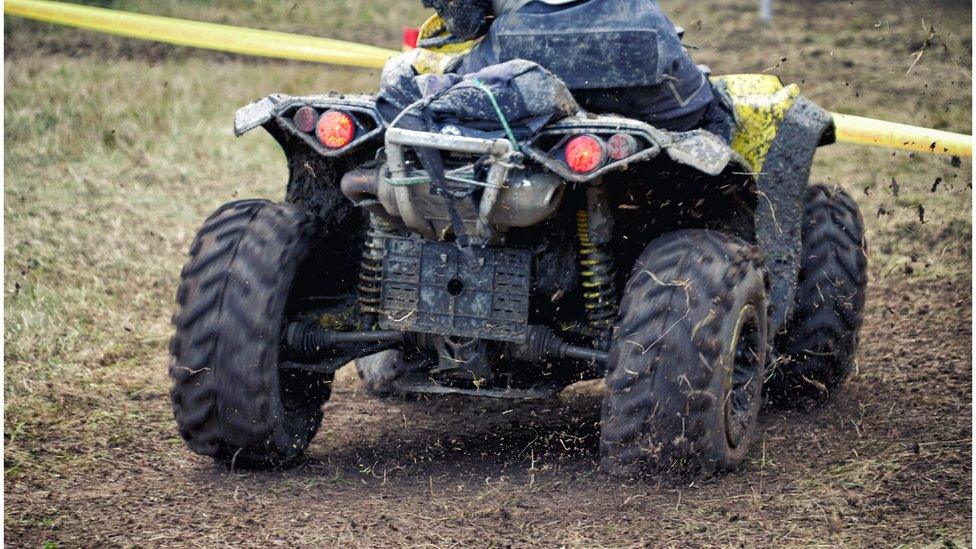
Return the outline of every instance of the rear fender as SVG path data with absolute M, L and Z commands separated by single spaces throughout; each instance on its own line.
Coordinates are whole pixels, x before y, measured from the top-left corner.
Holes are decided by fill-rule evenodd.
M 610 115 L 583 114 L 563 119 L 545 128 L 532 137 L 524 146 L 524 151 L 531 159 L 554 172 L 567 181 L 580 183 L 595 180 L 611 172 L 627 170 L 638 163 L 656 159 L 663 151 L 673 162 L 691 167 L 709 176 L 719 176 L 730 164 L 748 170 L 748 164 L 722 139 L 704 130 L 694 130 L 686 132 L 671 132 L 658 129 L 648 124 L 636 120 Z M 574 172 L 565 164 L 563 155 L 565 143 L 575 135 L 589 134 L 601 137 L 605 141 L 611 136 L 619 133 L 627 134 L 637 139 L 639 150 L 634 154 L 621 160 L 611 162 L 592 172 L 581 174 Z
M 275 93 L 239 109 L 235 115 L 234 135 L 240 136 L 258 127 L 262 127 L 278 142 L 285 154 L 289 172 L 285 201 L 319 218 L 326 234 L 344 234 L 346 238 L 357 241 L 357 233 L 365 233 L 366 215 L 341 194 L 338 183 L 344 173 L 374 158 L 380 146 L 385 128 L 375 107 L 375 100 L 372 96 L 335 94 L 294 97 Z M 303 106 L 310 106 L 320 113 L 333 109 L 341 110 L 353 116 L 358 126 L 356 138 L 345 147 L 335 150 L 325 149 L 312 135 L 299 131 L 293 121 L 294 113 Z
M 257 127 L 263 126 L 280 142 L 278 135 L 283 132 L 324 157 L 338 157 L 343 156 L 380 139 L 386 128 L 375 105 L 375 97 L 368 95 L 354 95 L 334 94 L 293 97 L 281 94 L 273 94 L 239 109 L 235 114 L 234 132 L 237 137 Z M 338 149 L 329 149 L 321 145 L 312 133 L 303 132 L 296 127 L 293 118 L 298 109 L 306 106 L 315 109 L 319 114 L 331 110 L 340 110 L 350 115 L 356 121 L 357 131 L 355 138 L 346 146 Z
M 832 119 L 825 110 L 800 95 L 785 113 L 767 152 L 757 182 L 759 197 L 755 218 L 757 241 L 765 256 L 765 266 L 769 279 L 770 322 L 773 331 L 782 328 L 792 313 L 801 256 L 802 201 L 808 182 L 816 149 L 833 135 Z

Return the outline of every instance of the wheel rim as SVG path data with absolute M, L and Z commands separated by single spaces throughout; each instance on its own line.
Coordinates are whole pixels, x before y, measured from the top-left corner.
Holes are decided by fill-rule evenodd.
M 730 386 L 725 405 L 725 421 L 727 442 L 731 448 L 736 448 L 746 440 L 759 403 L 761 389 L 762 345 L 757 316 L 751 307 L 742 312 L 735 342 Z

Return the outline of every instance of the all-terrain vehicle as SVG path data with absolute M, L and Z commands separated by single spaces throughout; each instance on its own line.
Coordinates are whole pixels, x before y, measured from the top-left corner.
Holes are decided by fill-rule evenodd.
M 290 173 L 285 201 L 245 200 L 225 204 L 207 219 L 193 243 L 181 279 L 172 348 L 172 401 L 180 433 L 193 451 L 236 466 L 264 467 L 285 464 L 301 456 L 319 427 L 335 371 L 355 359 L 376 395 L 451 393 L 521 399 L 550 398 L 572 382 L 605 379 L 600 448 L 602 465 L 612 473 L 669 468 L 714 472 L 735 468 L 745 458 L 764 399 L 787 402 L 834 393 L 850 372 L 864 305 L 866 256 L 861 216 L 854 201 L 841 189 L 808 183 L 814 151 L 833 139 L 830 115 L 772 76 L 740 75 L 715 78 L 733 99 L 738 120 L 733 146 L 703 130 L 675 133 L 619 116 L 580 113 L 557 120 L 530 134 L 473 137 L 457 128 L 421 131 L 385 124 L 371 95 L 270 96 L 239 110 L 234 124 L 237 135 L 263 126 L 285 150 Z M 436 149 L 460 198 L 453 201 L 431 191 L 432 179 L 416 158 L 417 148 Z

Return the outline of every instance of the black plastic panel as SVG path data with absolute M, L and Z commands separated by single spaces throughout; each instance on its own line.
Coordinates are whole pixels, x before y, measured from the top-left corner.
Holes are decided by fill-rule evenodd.
M 483 248 L 475 247 L 461 249 L 453 244 L 401 238 L 387 238 L 381 296 L 382 315 L 379 323 L 382 328 L 523 343 L 526 337 L 531 279 L 531 253 L 523 250 Z

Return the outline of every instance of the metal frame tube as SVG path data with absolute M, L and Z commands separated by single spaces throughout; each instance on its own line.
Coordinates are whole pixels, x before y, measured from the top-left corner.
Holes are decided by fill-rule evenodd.
M 387 144 L 401 145 L 431 148 L 469 154 L 490 154 L 494 156 L 502 156 L 512 150 L 512 144 L 506 139 L 496 139 L 492 140 L 427 132 L 397 128 L 388 128 L 386 135 Z

